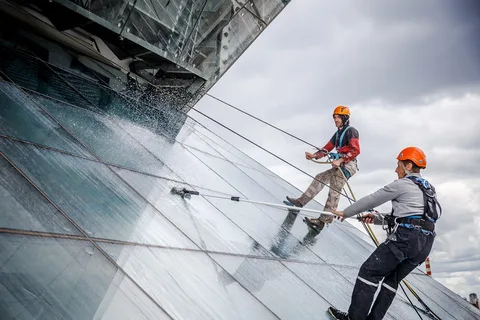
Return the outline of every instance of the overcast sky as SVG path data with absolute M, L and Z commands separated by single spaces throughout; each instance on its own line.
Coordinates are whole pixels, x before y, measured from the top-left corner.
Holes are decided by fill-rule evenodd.
M 443 1 L 431 0 L 413 1 L 341 1 L 293 0 L 288 6 L 212 89 L 210 93 L 240 108 L 264 119 L 312 143 L 322 147 L 335 131 L 331 114 L 336 105 L 345 104 L 352 110 L 351 124 L 359 130 L 361 143 L 360 170 L 350 181 L 358 199 L 395 180 L 396 155 L 403 148 L 412 144 L 422 148 L 428 156 L 428 169 L 423 173 L 436 187 L 445 213 L 437 226 L 438 234 L 431 257 L 433 277 L 464 297 L 473 291 L 480 295 L 480 143 L 479 139 L 480 109 L 480 17 L 478 1 Z M 324 168 L 305 160 L 303 152 L 314 150 L 261 124 L 205 96 L 196 107 L 314 175 Z M 311 182 L 310 178 L 212 124 L 193 111 L 192 116 L 227 137 L 245 152 L 302 190 Z M 327 194 L 325 189 L 316 199 L 323 204 Z M 339 207 L 344 209 L 348 202 L 342 199 Z M 390 210 L 390 205 L 380 208 Z

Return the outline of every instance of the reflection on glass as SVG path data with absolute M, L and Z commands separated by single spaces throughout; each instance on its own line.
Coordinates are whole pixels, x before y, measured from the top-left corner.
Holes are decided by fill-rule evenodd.
M 103 300 L 117 271 L 116 267 L 103 256 L 90 242 L 47 238 L 42 238 L 5 234 L 0 234 L 0 295 L 1 299 L 0 308 L 1 319 L 92 319 Z
M 188 248 L 197 248 L 194 244 L 188 239 L 160 213 L 143 199 L 105 165 L 99 163 L 36 148 L 32 146 L 0 140 L 0 147 L 9 159 L 62 209 L 90 236 L 95 237 Z
M 78 230 L 71 224 L 24 178 L 2 157 L 0 157 L 0 204 L 1 208 L 0 221 L 0 228 L 6 228 L 47 232 L 79 235 Z
M 287 268 L 278 261 L 271 261 L 256 259 L 231 257 L 220 255 L 211 255 L 228 273 L 232 275 L 234 280 L 240 283 L 271 310 L 281 319 L 330 319 L 325 311 L 329 306 L 328 302 L 314 291 L 304 282 Z
M 104 297 L 102 303 L 98 309 L 93 319 L 112 320 L 124 319 L 147 320 L 157 320 L 172 319 L 169 315 L 154 302 L 151 297 L 147 296 L 141 289 L 122 273 L 117 272 L 114 279 Z
M 0 133 L 5 135 L 56 148 L 65 151 L 87 156 L 90 154 L 77 143 L 55 122 L 41 111 L 39 107 L 23 92 L 12 84 L 0 81 Z
M 209 257 L 203 253 L 139 247 L 123 247 L 118 245 L 100 244 L 108 253 L 115 257 L 124 270 L 163 308 L 175 319 L 276 319 L 274 315 L 237 283 L 224 284 L 222 279 L 229 276 Z
M 206 24 L 201 23 L 188 40 L 182 54 L 181 59 L 186 61 L 190 65 L 199 70 L 204 78 L 214 80 L 227 69 L 234 62 L 265 27 L 263 23 L 255 17 L 247 10 L 238 6 L 232 5 L 230 0 L 217 1 L 215 0 L 209 0 L 202 14 L 201 21 Z M 209 21 L 216 21 L 213 24 Z

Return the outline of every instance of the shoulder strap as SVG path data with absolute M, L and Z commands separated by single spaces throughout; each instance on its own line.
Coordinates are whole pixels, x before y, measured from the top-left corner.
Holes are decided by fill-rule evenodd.
M 342 146 L 344 137 L 346 133 L 350 127 L 351 126 L 347 126 L 343 131 L 341 135 L 340 134 L 340 139 L 338 143 L 338 148 L 341 148 Z M 338 138 L 338 130 L 337 133 L 336 138 Z
M 423 194 L 424 202 L 424 212 L 423 217 L 426 221 L 429 218 L 435 221 L 439 219 L 442 213 L 442 209 L 436 198 L 435 188 L 425 179 L 413 176 L 408 176 L 408 178 L 416 184 L 421 190 Z

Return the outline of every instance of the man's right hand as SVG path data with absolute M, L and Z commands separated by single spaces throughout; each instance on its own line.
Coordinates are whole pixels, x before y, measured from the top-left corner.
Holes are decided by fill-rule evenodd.
M 305 152 L 305 156 L 307 160 L 311 160 L 313 158 L 313 154 L 309 153 L 310 152 Z
M 374 221 L 375 215 L 372 213 L 367 213 L 362 216 L 362 220 L 364 223 L 368 223 L 370 224 L 374 223 Z

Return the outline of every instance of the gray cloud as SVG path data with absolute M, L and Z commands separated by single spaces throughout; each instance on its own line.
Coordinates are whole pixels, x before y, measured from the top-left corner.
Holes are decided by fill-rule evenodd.
M 296 109 L 311 110 L 313 106 L 330 111 L 332 105 L 343 103 L 348 104 L 380 99 L 397 104 L 415 101 L 425 94 L 446 90 L 457 92 L 459 87 L 478 86 L 480 78 L 479 44 L 480 22 L 474 14 L 476 7 L 462 11 L 458 1 L 454 11 L 449 2 L 428 1 L 402 1 L 401 6 L 379 1 L 354 4 L 341 1 L 333 3 L 320 2 L 314 3 L 292 2 L 266 32 L 225 76 L 225 81 L 221 81 L 211 90 L 221 96 L 228 92 L 245 110 L 250 110 L 252 94 L 264 104 L 263 110 L 275 108 L 277 115 L 285 116 L 285 112 L 291 110 L 291 104 L 295 104 Z M 237 91 L 232 92 L 229 79 L 240 79 L 249 74 L 250 83 L 235 81 Z M 265 81 L 265 73 L 276 81 Z M 281 91 L 282 100 L 277 100 L 275 95 Z M 251 90 L 267 92 L 267 96 Z M 471 2 L 461 1 L 465 6 Z

